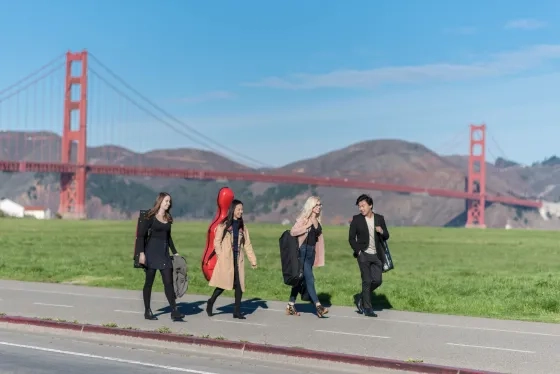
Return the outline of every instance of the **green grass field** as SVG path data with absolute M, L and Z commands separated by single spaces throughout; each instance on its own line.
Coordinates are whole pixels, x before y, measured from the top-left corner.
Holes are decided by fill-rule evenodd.
M 396 269 L 384 275 L 384 283 L 377 293 L 376 299 L 379 306 L 401 310 L 554 322 L 560 322 L 560 243 L 558 233 L 554 232 L 395 227 L 390 229 L 391 235 L 390 245 Z M 132 254 L 135 231 L 135 221 L 79 221 L 16 219 L 0 219 L 0 278 L 7 279 L 47 282 L 63 282 L 87 285 L 141 290 L 143 282 L 143 272 L 132 267 Z M 353 296 L 360 291 L 360 273 L 347 243 L 347 227 L 325 227 L 326 266 L 315 270 L 317 291 L 336 305 L 353 305 Z M 259 266 L 255 271 L 246 266 L 247 291 L 243 298 L 258 297 L 268 300 L 287 300 L 290 289 L 282 283 L 279 258 L 278 237 L 285 228 L 279 225 L 250 224 L 250 228 Z M 200 260 L 205 243 L 206 223 L 177 223 L 173 227 L 174 241 L 180 253 L 186 256 L 189 263 L 191 281 L 188 293 L 209 295 L 212 290 L 202 276 L 200 269 Z M 161 292 L 162 286 L 158 279 L 154 288 Z

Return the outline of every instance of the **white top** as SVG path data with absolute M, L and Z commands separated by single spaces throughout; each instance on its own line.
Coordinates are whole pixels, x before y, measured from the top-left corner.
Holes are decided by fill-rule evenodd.
M 371 254 L 376 254 L 375 239 L 375 230 L 374 221 L 374 217 L 372 214 L 371 218 L 365 217 L 368 228 L 369 234 L 369 243 L 368 248 L 363 252 Z

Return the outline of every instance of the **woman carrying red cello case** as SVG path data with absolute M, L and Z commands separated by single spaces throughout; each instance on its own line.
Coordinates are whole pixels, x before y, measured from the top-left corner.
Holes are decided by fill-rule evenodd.
M 212 316 L 214 303 L 224 290 L 235 290 L 234 318 L 243 319 L 247 318 L 240 312 L 240 306 L 242 294 L 245 290 L 244 271 L 244 259 L 246 254 L 253 269 L 257 268 L 257 260 L 251 242 L 248 228 L 243 221 L 243 203 L 238 200 L 232 200 L 226 216 L 220 220 L 214 220 L 209 229 L 209 237 L 213 231 L 212 250 L 210 250 L 208 241 L 203 258 L 203 271 L 209 282 L 209 286 L 215 287 L 213 294 L 208 301 L 206 309 L 208 316 Z M 220 209 L 224 208 L 227 201 L 232 194 L 222 188 L 218 196 L 218 217 L 220 213 Z M 214 267 L 209 260 L 215 259 Z M 215 225 L 215 231 L 211 229 Z

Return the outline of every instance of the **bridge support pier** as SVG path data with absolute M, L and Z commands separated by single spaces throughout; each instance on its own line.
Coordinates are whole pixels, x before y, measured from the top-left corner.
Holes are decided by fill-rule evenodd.
M 78 53 L 66 52 L 66 71 L 63 128 L 61 148 L 61 164 L 74 164 L 78 167 L 72 172 L 61 172 L 60 187 L 60 200 L 58 212 L 63 218 L 86 219 L 86 213 L 87 149 L 87 123 L 87 83 L 88 59 L 87 50 Z M 81 63 L 81 74 L 77 76 L 72 75 L 72 68 L 76 62 Z M 79 98 L 75 101 L 71 95 L 76 85 L 79 89 Z M 73 127 L 74 111 L 78 111 L 77 120 L 77 127 Z M 77 154 L 73 155 L 74 144 L 76 144 L 75 150 Z
M 468 165 L 467 192 L 478 195 L 478 199 L 469 199 L 467 203 L 467 220 L 465 228 L 486 228 L 485 221 L 486 187 L 486 171 L 485 156 L 486 124 L 480 125 L 470 125 L 470 145 Z

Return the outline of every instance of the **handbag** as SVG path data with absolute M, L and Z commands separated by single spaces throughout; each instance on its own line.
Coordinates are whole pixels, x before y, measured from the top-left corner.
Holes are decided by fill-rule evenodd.
M 134 257 L 134 265 L 133 263 L 134 268 L 144 268 L 145 266 L 144 264 L 140 264 L 139 259 L 139 253 L 137 253 Z
M 384 247 L 385 261 L 383 265 L 383 271 L 384 273 L 394 269 L 394 264 L 390 251 L 387 241 L 382 241 Z

